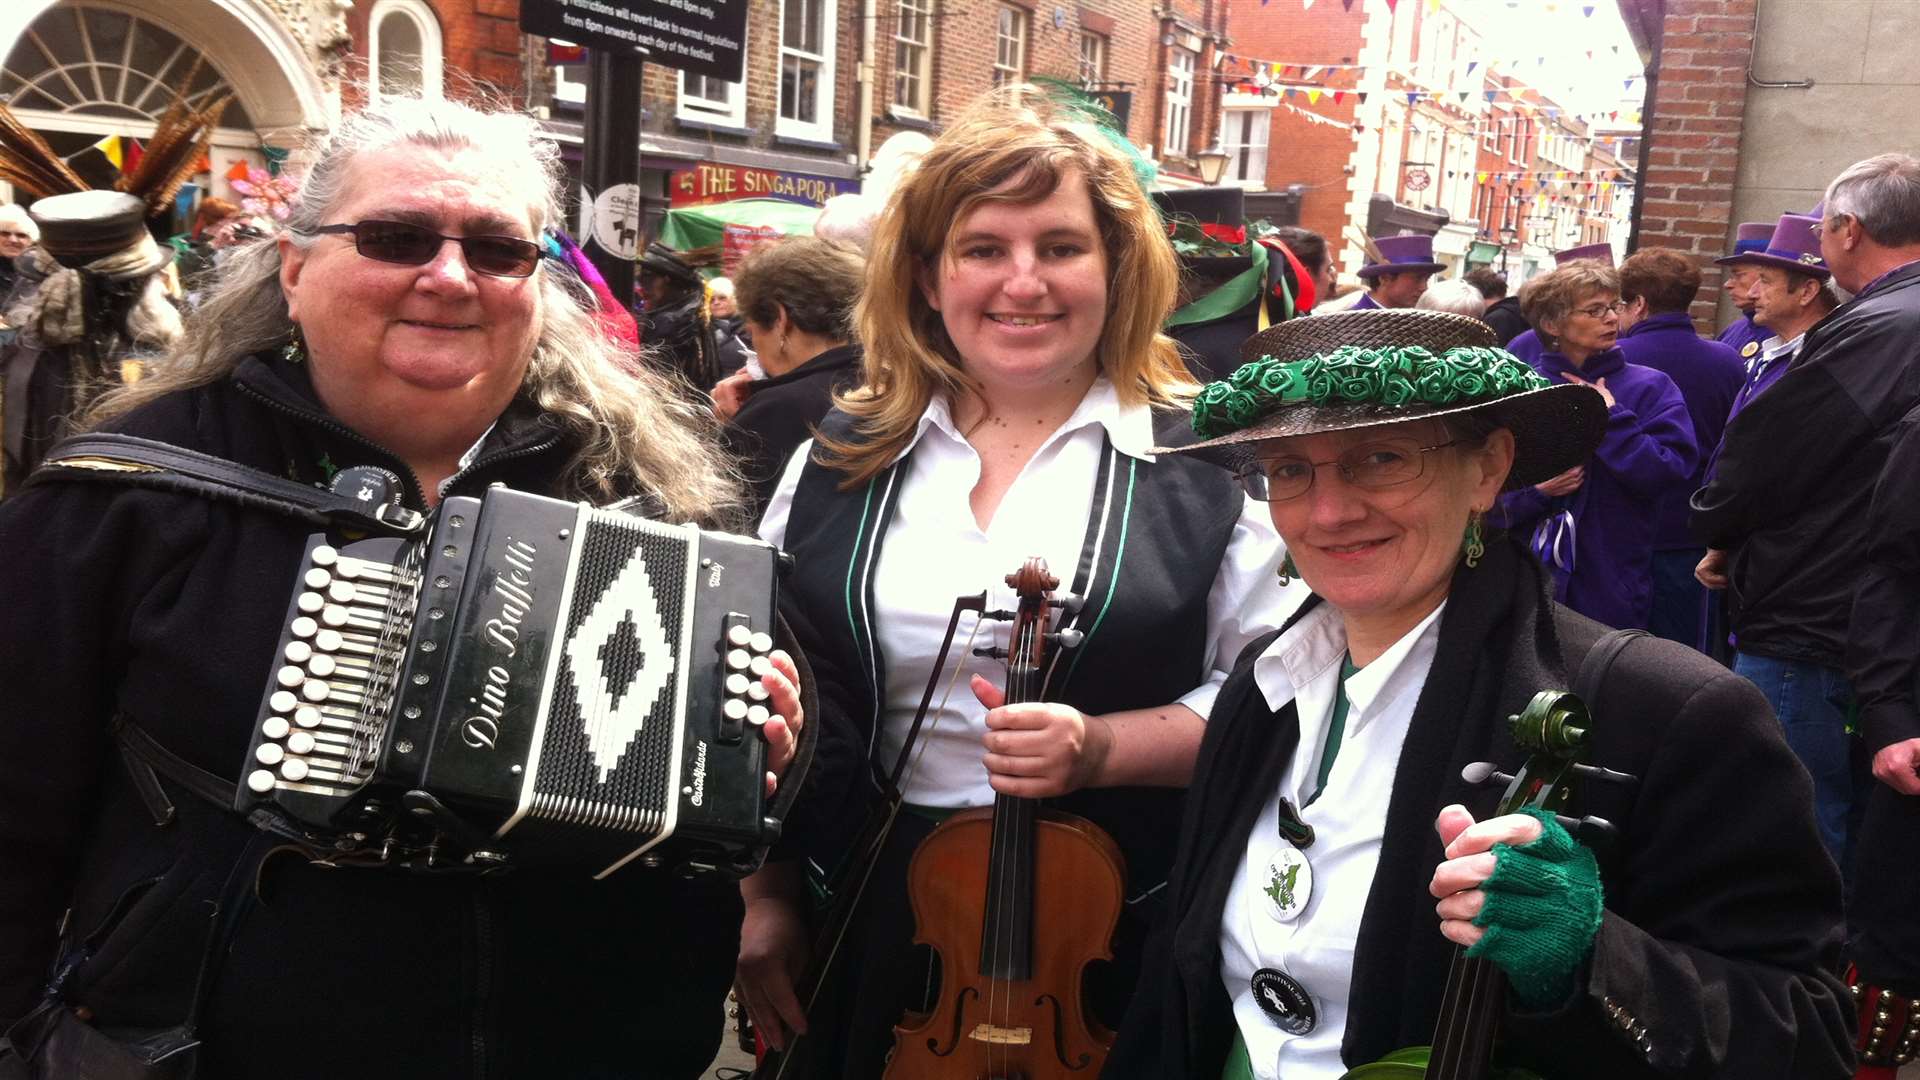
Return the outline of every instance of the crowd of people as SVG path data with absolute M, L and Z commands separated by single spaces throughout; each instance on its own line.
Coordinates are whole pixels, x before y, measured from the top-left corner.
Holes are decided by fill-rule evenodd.
M 1341 293 L 1334 245 L 1308 230 L 1247 222 L 1239 190 L 1147 191 L 1125 141 L 1051 90 L 1013 86 L 987 95 L 892 179 L 866 218 L 758 248 L 727 277 L 655 242 L 638 257 L 638 309 L 619 303 L 561 229 L 559 154 L 528 118 L 451 101 L 385 98 L 348 117 L 311 155 L 286 218 L 203 259 L 180 290 L 138 198 L 85 191 L 0 210 L 7 334 L 0 346 L 0 687 L 0 1078 L 184 1062 L 200 1076 L 697 1077 L 712 1059 L 728 992 L 781 1077 L 898 1077 L 904 1028 L 964 1000 L 985 958 L 929 948 L 919 852 L 980 812 L 1029 806 L 1103 837 L 1115 858 L 1116 923 L 1082 979 L 1044 991 L 1093 1017 L 1108 1077 L 1322 1078 L 1497 1022 L 1501 1065 L 1555 1077 L 1887 1077 L 1915 1052 L 1920 932 L 1920 160 L 1888 153 L 1842 171 L 1815 209 L 1738 231 L 1724 286 L 1742 314 L 1714 341 L 1695 327 L 1703 269 L 1679 251 L 1577 247 L 1516 289 L 1489 268 L 1448 279 L 1426 235 L 1367 237 L 1359 289 Z M 90 430 L 166 443 L 311 488 L 377 472 L 407 510 L 501 486 L 758 536 L 793 557 L 779 600 L 791 636 L 760 681 L 776 716 L 759 727 L 786 819 L 762 866 L 737 884 L 624 870 L 602 882 L 539 868 L 441 873 L 336 863 L 323 844 L 233 812 L 233 791 L 312 523 L 255 503 L 40 465 L 62 438 Z M 1060 578 L 1059 660 L 1012 692 L 1006 612 L 1021 605 L 1011 573 L 1037 556 Z M 1057 1038 L 986 1015 L 951 1031 L 959 1075 L 1008 1075 Z M 1508 803 L 1482 780 L 1522 764 L 1586 776 L 1575 791 Z M 1541 766 L 1518 715 L 1585 728 L 1582 763 Z M 1474 1020 L 1453 982 L 1464 964 L 1503 979 Z

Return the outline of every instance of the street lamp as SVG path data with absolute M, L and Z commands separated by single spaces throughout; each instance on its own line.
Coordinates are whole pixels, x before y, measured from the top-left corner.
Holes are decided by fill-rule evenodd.
M 1214 144 L 1209 148 L 1196 154 L 1195 159 L 1202 179 L 1207 186 L 1216 185 L 1223 174 L 1230 156 L 1224 149 L 1216 136 Z

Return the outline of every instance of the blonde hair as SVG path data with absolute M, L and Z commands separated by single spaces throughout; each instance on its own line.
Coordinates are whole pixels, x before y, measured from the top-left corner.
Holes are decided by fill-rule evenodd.
M 540 327 L 521 390 L 559 422 L 580 448 L 563 472 L 563 489 L 576 498 L 611 502 L 637 485 L 657 498 L 668 517 L 719 524 L 730 520 L 740 504 L 738 487 L 716 446 L 717 426 L 669 378 L 599 331 L 590 314 L 596 301 L 574 277 L 543 265 L 537 272 Z M 293 244 L 307 247 L 345 193 L 353 163 L 362 155 L 401 146 L 482 154 L 490 170 L 525 194 L 535 235 L 561 223 L 559 151 L 528 116 L 439 99 L 383 98 L 345 120 L 317 146 L 286 226 Z M 270 237 L 233 250 L 178 342 L 144 379 L 104 397 L 87 419 L 94 426 L 163 396 L 226 379 L 245 357 L 284 345 L 295 331 L 280 284 L 281 256 Z
M 919 287 L 920 276 L 946 259 L 952 227 L 988 201 L 1028 205 L 1047 199 L 1070 171 L 1085 177 L 1107 262 L 1107 314 L 1095 355 L 1123 405 L 1182 403 L 1197 391 L 1173 341 L 1159 331 L 1176 298 L 1179 267 L 1158 215 L 1136 178 L 1131 163 L 1101 130 L 1034 86 L 1016 85 L 988 93 L 946 130 L 897 188 L 874 234 L 862 296 L 854 311 L 856 334 L 864 345 L 863 384 L 835 400 L 853 418 L 855 435 L 846 441 L 820 437 L 818 461 L 845 473 L 848 488 L 882 471 L 902 452 L 936 393 L 955 398 L 978 392 L 941 321 Z

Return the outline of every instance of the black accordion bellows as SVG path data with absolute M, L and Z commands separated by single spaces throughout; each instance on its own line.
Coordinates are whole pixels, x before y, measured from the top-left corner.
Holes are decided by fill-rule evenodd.
M 748 873 L 779 830 L 763 798 L 767 746 L 755 729 L 772 715 L 761 679 L 772 651 L 780 554 L 762 542 L 496 488 L 482 498 L 450 497 L 438 508 L 425 539 L 372 539 L 336 546 L 323 534 L 311 538 L 234 804 L 243 813 L 267 808 L 325 841 L 343 860 L 461 868 L 519 864 L 577 866 L 602 876 L 631 862 L 687 872 Z

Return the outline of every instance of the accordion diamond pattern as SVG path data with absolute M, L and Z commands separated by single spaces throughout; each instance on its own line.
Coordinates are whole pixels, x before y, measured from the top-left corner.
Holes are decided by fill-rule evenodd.
M 679 752 L 673 718 L 680 678 L 679 642 L 690 544 L 685 535 L 616 515 L 592 517 L 584 532 L 571 602 L 565 616 L 560 671 L 542 745 L 534 814 L 551 819 L 648 833 L 660 830 L 668 800 L 669 763 Z

